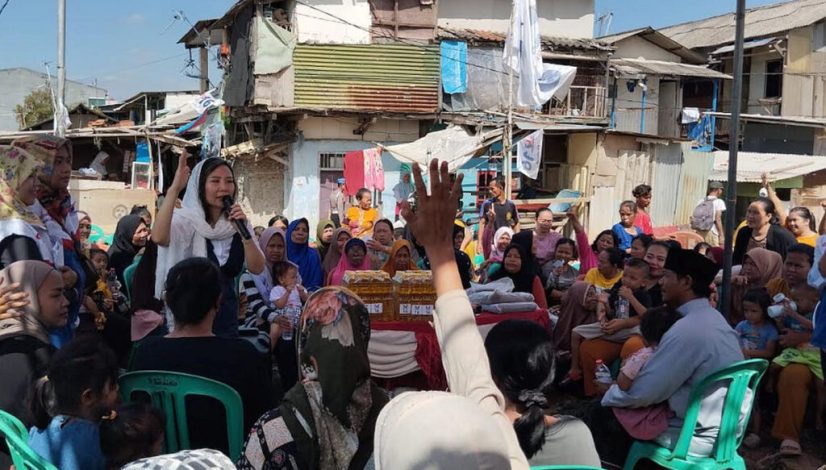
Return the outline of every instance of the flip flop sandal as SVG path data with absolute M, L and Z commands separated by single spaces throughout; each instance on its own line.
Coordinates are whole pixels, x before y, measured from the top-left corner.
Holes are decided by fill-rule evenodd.
M 779 454 L 783 456 L 799 456 L 802 454 L 802 450 L 800 444 L 792 439 L 786 439 L 781 442 Z

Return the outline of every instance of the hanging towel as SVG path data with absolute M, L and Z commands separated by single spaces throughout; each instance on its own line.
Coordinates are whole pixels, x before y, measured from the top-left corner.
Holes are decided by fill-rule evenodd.
M 379 191 L 384 191 L 385 187 L 384 182 L 384 175 L 381 149 L 377 148 L 373 148 L 364 150 L 364 157 L 365 161 L 370 161 L 372 177 L 372 183 L 371 187 Z
M 444 92 L 449 94 L 466 93 L 468 82 L 467 71 L 467 45 L 465 41 L 443 40 L 441 43 L 441 69 L 442 83 Z
M 345 191 L 347 196 L 355 196 L 359 189 L 365 186 L 364 152 L 360 150 L 345 153 L 344 164 Z

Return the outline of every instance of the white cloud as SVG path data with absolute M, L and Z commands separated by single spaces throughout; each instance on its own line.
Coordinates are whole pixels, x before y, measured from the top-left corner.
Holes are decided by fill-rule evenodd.
M 135 25 L 138 24 L 142 24 L 145 20 L 146 19 L 142 14 L 138 13 L 131 13 L 125 20 L 126 23 Z

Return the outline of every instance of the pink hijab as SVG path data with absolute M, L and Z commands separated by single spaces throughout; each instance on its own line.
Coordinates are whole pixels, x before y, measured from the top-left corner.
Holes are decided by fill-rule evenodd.
M 348 271 L 364 271 L 371 270 L 371 264 L 369 256 L 367 256 L 367 248 L 366 244 L 362 239 L 356 238 L 352 238 L 345 244 L 342 255 L 336 268 L 332 271 L 330 283 L 331 286 L 341 286 L 345 272 Z M 365 250 L 365 257 L 361 264 L 357 266 L 350 263 L 349 259 L 347 255 L 348 250 L 357 245 L 359 245 Z

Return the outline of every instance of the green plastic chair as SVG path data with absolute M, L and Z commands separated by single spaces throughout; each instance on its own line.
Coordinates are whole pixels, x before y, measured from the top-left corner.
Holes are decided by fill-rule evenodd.
M 672 469 L 747 469 L 744 460 L 736 451 L 741 444 L 750 415 L 753 403 L 749 405 L 742 430 L 738 430 L 742 405 L 748 390 L 752 390 L 752 397 L 756 396 L 758 385 L 768 365 L 768 361 L 761 359 L 751 359 L 734 364 L 708 376 L 695 386 L 691 392 L 683 426 L 677 443 L 673 451 L 648 441 L 635 441 L 625 462 L 624 470 L 633 470 L 637 462 L 642 459 L 648 459 L 661 466 Z M 709 388 L 728 382 L 728 388 L 722 414 L 720 427 L 714 452 L 710 457 L 696 457 L 687 454 L 696 426 L 701 402 Z
M 229 441 L 229 458 L 235 462 L 240 456 L 244 438 L 243 423 L 243 407 L 241 397 L 232 387 L 220 382 L 191 374 L 163 371 L 138 371 L 127 373 L 120 377 L 119 382 L 122 397 L 125 402 L 131 402 L 135 393 L 149 394 L 152 405 L 163 410 L 167 418 L 165 434 L 165 451 L 169 453 L 191 449 L 187 421 L 186 398 L 190 396 L 206 396 L 220 401 L 224 407 L 227 419 L 227 434 Z
M 55 466 L 41 457 L 32 449 L 28 446 L 28 434 L 23 424 L 14 416 L 4 411 L 0 410 L 0 433 L 2 433 L 8 446 L 14 467 L 18 470 L 59 470 Z
M 136 270 L 142 256 L 136 256 L 132 264 L 131 264 L 125 269 L 123 274 L 127 298 L 131 301 L 132 300 L 131 293 L 131 288 Z
M 105 240 L 106 234 L 104 230 L 100 226 L 92 224 L 91 226 L 89 239 L 90 243 L 95 243 L 102 240 Z
M 581 465 L 553 465 L 549 466 L 534 466 L 530 467 L 530 470 L 602 470 L 602 467 L 596 467 Z

